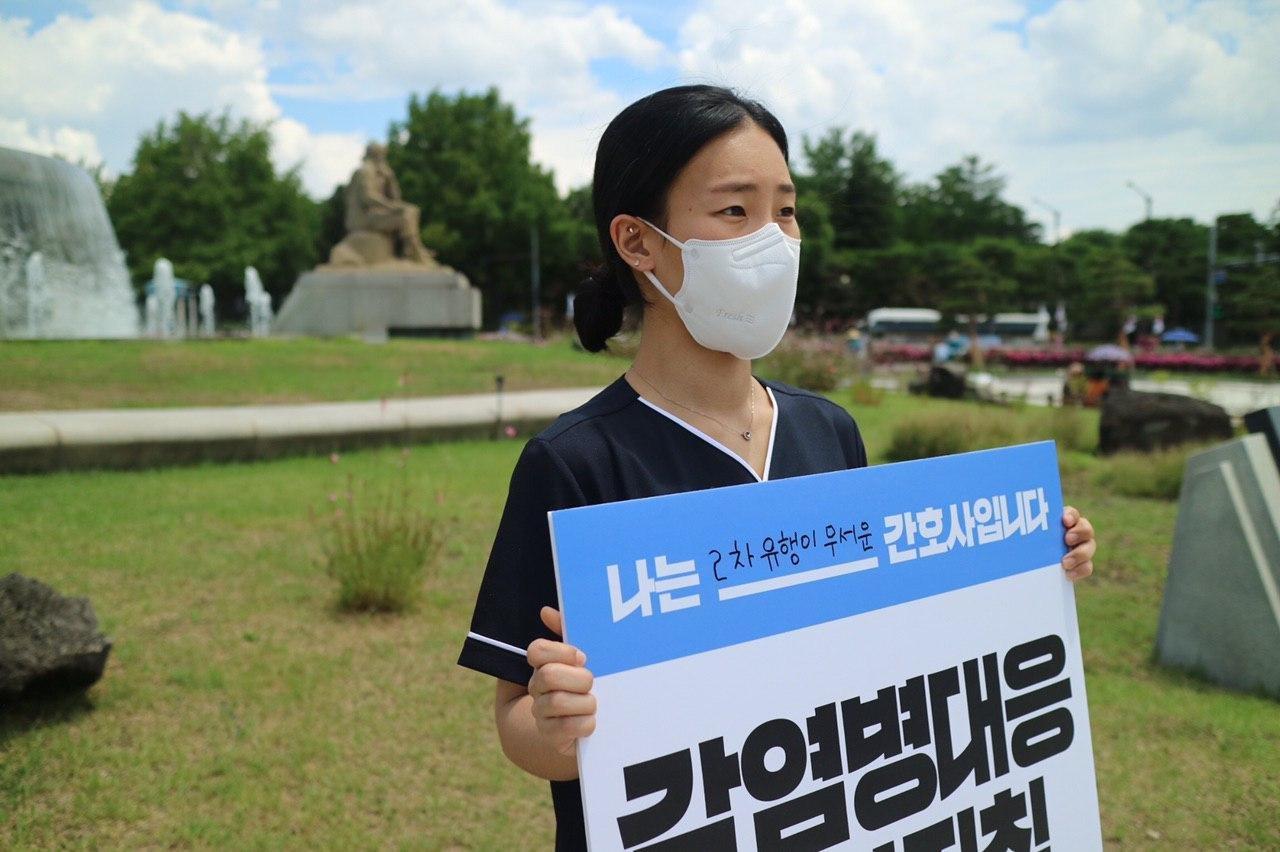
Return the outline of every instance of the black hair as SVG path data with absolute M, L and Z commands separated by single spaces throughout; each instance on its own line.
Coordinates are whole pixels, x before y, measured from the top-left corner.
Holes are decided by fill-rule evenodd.
M 760 103 L 742 97 L 727 88 L 705 85 L 689 85 L 665 89 L 642 98 L 621 111 L 605 129 L 597 148 L 592 187 L 594 220 L 604 262 L 594 267 L 577 290 L 574 303 L 574 323 L 583 348 L 598 352 L 621 329 L 626 308 L 645 302 L 630 267 L 618 255 L 610 235 L 610 224 L 619 213 L 643 217 L 664 228 L 667 191 L 681 170 L 706 144 L 749 119 L 769 133 L 787 159 L 788 141 L 779 120 Z

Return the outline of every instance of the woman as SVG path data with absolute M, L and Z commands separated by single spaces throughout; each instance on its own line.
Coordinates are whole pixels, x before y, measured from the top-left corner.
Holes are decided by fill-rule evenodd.
M 845 409 L 818 395 L 752 376 L 751 359 L 770 352 L 786 330 L 794 301 L 800 243 L 785 132 L 764 107 L 718 87 L 687 86 L 664 90 L 633 103 L 612 121 L 599 141 L 593 185 L 595 219 L 605 264 L 584 283 L 575 301 L 575 324 L 583 346 L 597 352 L 620 328 L 627 308 L 643 311 L 642 340 L 630 369 L 597 395 L 528 442 L 515 466 L 506 503 L 459 664 L 496 676 L 495 719 L 503 751 L 518 767 L 550 781 L 557 823 L 557 849 L 586 849 L 576 758 L 576 741 L 594 730 L 596 703 L 582 652 L 562 642 L 546 514 L 549 510 L 865 466 L 868 458 L 857 426 Z M 1072 580 L 1091 574 L 1094 543 L 1089 523 L 1068 507 L 1063 518 L 1071 551 L 1063 562 Z

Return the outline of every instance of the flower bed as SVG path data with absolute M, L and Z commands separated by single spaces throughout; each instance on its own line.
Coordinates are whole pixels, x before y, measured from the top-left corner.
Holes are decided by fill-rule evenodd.
M 1134 365 L 1140 369 L 1185 372 L 1258 372 L 1260 364 L 1258 355 L 1228 355 L 1188 352 L 1140 352 L 1135 354 Z M 1087 350 L 1082 348 L 1056 350 L 1008 348 L 992 348 L 984 351 L 989 363 L 1015 367 L 1044 368 L 1064 367 L 1075 361 L 1084 362 Z M 931 359 L 930 347 L 914 344 L 878 343 L 873 350 L 875 361 L 881 363 L 927 362 Z

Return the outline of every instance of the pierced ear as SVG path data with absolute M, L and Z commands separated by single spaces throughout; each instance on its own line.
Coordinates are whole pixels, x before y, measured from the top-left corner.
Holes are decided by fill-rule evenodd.
M 618 254 L 628 266 L 637 270 L 652 269 L 652 260 L 644 239 L 647 229 L 634 217 L 619 214 L 611 224 L 611 236 Z

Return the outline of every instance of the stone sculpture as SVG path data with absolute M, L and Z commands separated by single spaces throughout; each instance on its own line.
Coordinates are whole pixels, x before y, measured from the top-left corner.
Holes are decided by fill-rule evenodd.
M 362 162 L 346 186 L 344 225 L 348 234 L 331 251 L 328 265 L 336 267 L 371 267 L 399 262 L 433 267 L 438 265 L 420 238 L 420 214 L 418 206 L 403 200 L 398 182 L 386 159 L 386 147 L 378 143 L 369 143 Z

